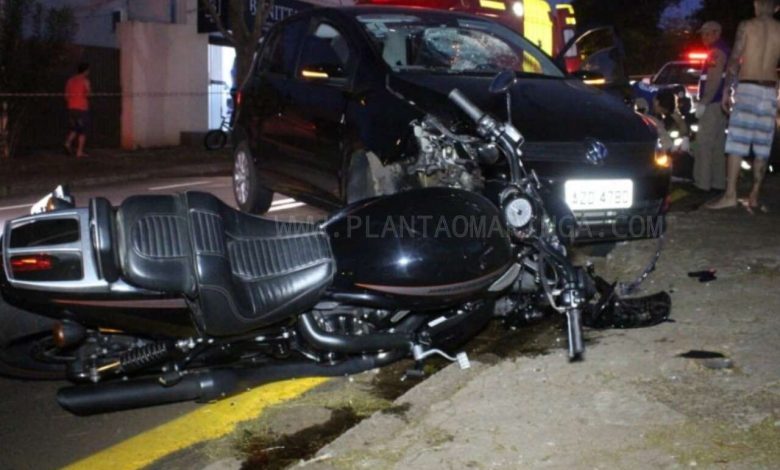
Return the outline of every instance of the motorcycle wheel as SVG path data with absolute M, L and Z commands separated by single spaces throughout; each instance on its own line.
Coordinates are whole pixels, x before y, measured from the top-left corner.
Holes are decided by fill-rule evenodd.
M 204 138 L 204 145 L 207 150 L 218 150 L 224 148 L 227 143 L 228 135 L 224 131 L 220 130 L 212 130 L 207 132 Z
M 55 350 L 51 344 L 52 336 L 51 331 L 54 321 L 44 317 L 17 309 L 9 305 L 0 298 L 0 375 L 29 380 L 61 380 L 66 378 L 66 367 L 64 363 L 47 358 L 47 352 Z
M 251 151 L 246 141 L 242 141 L 236 148 L 234 152 L 233 183 L 234 196 L 238 206 L 242 211 L 255 214 L 263 214 L 267 212 L 271 206 L 274 197 L 274 193 L 260 184 Z

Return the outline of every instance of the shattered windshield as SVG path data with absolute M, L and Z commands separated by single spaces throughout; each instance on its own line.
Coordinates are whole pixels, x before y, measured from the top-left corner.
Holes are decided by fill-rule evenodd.
M 500 25 L 486 21 L 453 17 L 443 22 L 441 17 L 428 17 L 424 15 L 392 14 L 357 15 L 358 20 L 373 39 L 385 62 L 395 70 L 402 71 L 418 70 L 441 73 L 490 75 L 509 69 L 520 73 L 563 78 L 563 72 L 543 53 L 529 43 L 525 38 Z

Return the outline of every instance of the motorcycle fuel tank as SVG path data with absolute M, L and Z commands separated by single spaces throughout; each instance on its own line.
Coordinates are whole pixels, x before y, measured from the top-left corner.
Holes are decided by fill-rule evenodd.
M 451 188 L 424 188 L 358 202 L 343 209 L 325 223 L 337 264 L 337 273 L 331 290 L 334 298 L 385 308 L 441 308 L 451 303 L 465 300 L 485 290 L 512 266 L 512 248 L 499 211 L 491 202 L 479 194 Z

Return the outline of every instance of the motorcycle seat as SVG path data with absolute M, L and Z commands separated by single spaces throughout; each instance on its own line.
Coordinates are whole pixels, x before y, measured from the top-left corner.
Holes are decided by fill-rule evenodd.
M 208 193 L 190 192 L 177 195 L 147 195 L 128 198 L 117 211 L 117 227 L 122 271 L 127 282 L 143 288 L 179 293 L 189 299 L 195 321 L 204 333 L 216 336 L 236 335 L 277 322 L 306 310 L 315 304 L 332 281 L 335 265 L 328 236 L 314 224 L 281 222 L 240 212 Z

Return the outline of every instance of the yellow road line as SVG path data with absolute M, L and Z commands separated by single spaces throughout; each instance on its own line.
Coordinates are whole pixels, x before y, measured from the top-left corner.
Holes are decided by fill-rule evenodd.
M 268 407 L 294 398 L 329 380 L 324 378 L 306 378 L 273 383 L 249 391 L 234 397 L 206 405 L 192 412 L 145 432 L 68 466 L 65 470 L 94 470 L 99 469 L 122 470 L 134 470 L 144 467 L 165 456 L 198 443 L 223 437 L 233 431 L 238 423 L 258 417 Z

